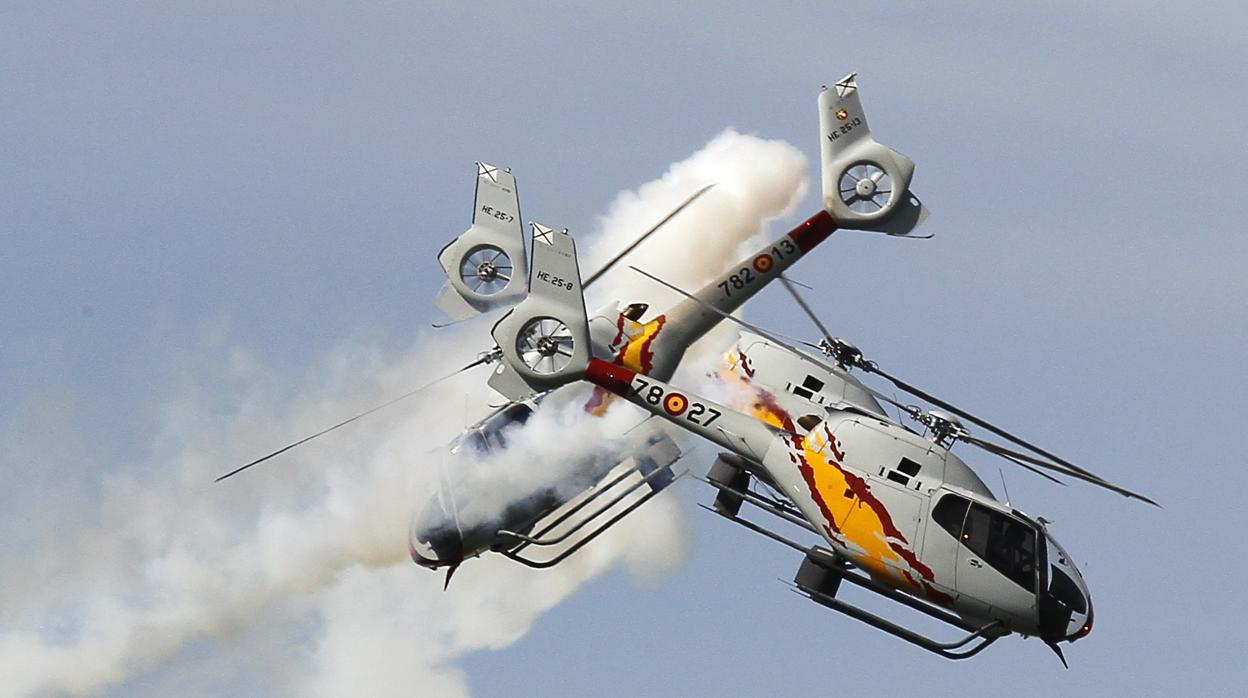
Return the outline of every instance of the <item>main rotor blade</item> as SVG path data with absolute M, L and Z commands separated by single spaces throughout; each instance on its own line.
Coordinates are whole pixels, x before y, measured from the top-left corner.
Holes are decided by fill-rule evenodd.
M 1113 484 L 1086 470 L 1023 442 L 1026 447 L 1033 448 L 1036 452 L 1051 458 L 1053 462 L 1041 460 L 1032 456 L 1014 451 L 994 443 L 963 434 L 958 438 L 1011 461 L 1032 472 L 1064 485 L 1064 483 L 1028 465 L 1029 464 L 1057 472 L 1157 506 L 1157 502 L 1147 497 Z M 750 330 L 805 359 L 831 372 L 833 367 L 808 355 L 782 339 L 777 335 L 721 310 L 674 285 L 635 266 L 629 266 L 632 270 L 696 302 L 724 318 Z M 970 414 L 880 370 L 871 362 L 863 362 L 864 370 L 881 375 L 902 390 L 946 409 L 981 426 L 1012 440 L 1017 438 Z M 913 406 L 906 405 L 866 386 L 862 386 L 876 398 L 905 411 L 914 417 L 919 410 Z M 819 348 L 803 340 L 793 340 L 798 343 Z
M 873 363 L 864 361 L 863 370 L 883 377 L 899 389 L 951 412 L 1017 445 L 1028 449 L 1052 461 L 1090 478 L 1103 481 L 1099 476 L 1076 465 L 986 421 L 907 382 L 882 370 Z
M 1138 499 L 1158 507 L 1161 507 L 1155 500 L 1143 495 L 1113 484 L 1094 475 L 1086 475 L 1082 472 L 1071 470 L 1063 465 L 1042 460 L 1026 454 L 1018 452 L 995 443 L 964 434 L 960 434 L 959 439 L 1017 463 L 1025 462 L 1084 481 L 1097 486 L 1105 488 L 1130 498 Z
M 812 309 L 805 301 L 797 290 L 793 283 L 782 273 L 779 278 L 784 287 L 813 322 L 827 341 L 831 344 L 835 341 L 829 331 L 824 325 Z
M 1042 470 L 1031 465 L 1023 461 L 1001 452 L 993 451 L 989 452 L 1011 462 L 1016 465 L 1059 485 L 1066 486 L 1066 483 L 1050 475 Z
M 822 349 L 819 345 L 770 331 L 748 322 L 712 305 L 692 294 L 656 276 L 634 266 L 629 266 L 632 270 L 678 293 L 726 319 L 767 339 L 777 345 L 791 352 L 797 357 L 834 374 L 837 370 L 830 365 L 797 348 L 794 344 L 799 344 L 816 349 Z M 914 406 L 901 403 L 887 395 L 858 382 L 858 386 L 882 402 L 892 405 L 905 412 L 916 419 L 920 411 Z
M 722 310 L 675 285 L 637 267 L 630 265 L 630 269 L 699 304 L 704 308 L 718 314 L 723 318 L 741 326 L 825 368 L 832 369 L 828 365 L 811 357 L 795 347 L 794 343 L 818 349 L 818 345 L 799 339 L 776 333 L 762 328 Z
M 716 183 L 711 183 L 701 188 L 661 220 L 640 236 L 582 282 L 582 288 L 586 288 L 608 271 L 625 256 L 631 252 L 651 235 L 690 205 L 707 191 L 714 187 Z
M 301 439 L 231 471 L 215 479 L 214 482 L 219 482 L 303 444 L 362 418 L 407 399 L 437 384 L 476 366 L 486 363 L 492 359 L 484 354 L 482 357 L 470 363 L 458 370 L 408 392 L 311 435 Z

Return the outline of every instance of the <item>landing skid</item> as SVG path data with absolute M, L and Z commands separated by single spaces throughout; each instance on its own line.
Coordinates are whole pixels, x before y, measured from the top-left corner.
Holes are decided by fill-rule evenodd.
M 863 573 L 855 572 L 832 551 L 815 546 L 810 548 L 794 580 L 796 592 L 825 606 L 945 658 L 955 660 L 970 658 L 1004 635 L 998 620 L 977 628 L 967 624 L 958 617 L 879 584 Z M 943 643 L 906 628 L 863 609 L 835 598 L 842 580 L 846 581 L 967 632 L 966 636 L 952 642 Z
M 804 553 L 805 557 L 794 579 L 794 591 L 822 605 L 947 659 L 960 660 L 974 656 L 1001 637 L 1009 634 L 997 620 L 979 627 L 970 625 L 954 614 L 880 584 L 832 551 L 818 546 L 806 546 L 752 521 L 740 517 L 739 510 L 742 503 L 748 503 L 790 523 L 812 532 L 817 532 L 809 522 L 791 513 L 785 503 L 758 495 L 748 490 L 748 474 L 741 472 L 744 478 L 733 476 L 725 468 L 713 469 L 710 478 L 703 480 L 718 490 L 715 507 L 702 507 L 744 527 Z M 941 642 L 888 620 L 835 597 L 843 580 L 966 632 L 965 636 L 951 642 Z
M 608 529 L 649 501 L 672 483 L 685 476 L 686 472 L 674 473 L 670 464 L 659 467 L 649 457 L 641 457 L 637 464 L 627 469 L 603 486 L 592 491 L 577 503 L 573 500 L 520 528 L 524 531 L 554 516 L 539 530 L 530 535 L 501 529 L 493 547 L 506 557 L 527 566 L 540 569 L 552 567 L 574 554 Z M 580 532 L 588 525 L 603 516 L 643 486 L 649 486 L 651 490 L 585 534 Z M 546 547 L 568 545 L 552 558 L 541 560 L 521 555 L 528 547 Z M 583 518 L 572 519 L 593 503 L 609 496 L 607 500 Z M 624 481 L 634 474 L 642 476 L 630 485 Z

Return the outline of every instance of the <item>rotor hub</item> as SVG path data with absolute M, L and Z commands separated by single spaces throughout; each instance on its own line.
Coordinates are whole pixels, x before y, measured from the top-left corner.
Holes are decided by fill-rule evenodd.
M 572 359 L 575 349 L 575 340 L 568 328 L 562 321 L 551 317 L 537 317 L 528 321 L 518 333 L 516 341 L 516 351 L 524 365 L 533 372 L 540 375 L 552 375 L 564 369 Z
M 873 196 L 877 189 L 876 183 L 869 177 L 864 177 L 857 181 L 855 188 L 858 197 L 863 198 L 869 198 Z
M 921 421 L 931 430 L 932 437 L 935 442 L 940 444 L 966 433 L 965 428 L 955 415 L 939 410 L 931 410 L 925 414 Z
M 861 351 L 854 345 L 839 338 L 832 338 L 830 342 L 827 338 L 820 341 L 820 345 L 825 354 L 834 359 L 840 368 L 863 366 L 864 357 Z
M 489 244 L 477 246 L 471 249 L 460 262 L 459 269 L 460 280 L 468 290 L 481 296 L 492 296 L 505 290 L 509 284 L 514 272 L 511 259 L 502 248 Z
M 535 348 L 542 356 L 552 356 L 558 352 L 558 345 L 555 340 L 548 336 L 544 336 L 537 339 Z

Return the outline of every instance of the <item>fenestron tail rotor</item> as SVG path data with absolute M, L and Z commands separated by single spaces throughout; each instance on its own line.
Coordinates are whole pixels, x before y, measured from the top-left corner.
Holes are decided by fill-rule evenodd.
M 892 178 L 878 164 L 868 161 L 861 161 L 850 165 L 843 170 L 838 183 L 841 200 L 849 209 L 861 214 L 869 214 L 885 209 L 891 202 L 894 194 Z
M 973 436 L 952 416 L 938 411 L 925 411 L 914 405 L 907 405 L 868 387 L 862 386 L 877 399 L 897 407 L 928 428 L 937 441 L 958 440 L 1000 457 L 1050 480 L 1055 480 L 1040 469 L 1078 479 L 1123 495 L 1159 506 L 1153 499 L 1114 484 L 1089 471 L 1035 446 L 1008 432 L 881 370 L 876 363 L 867 359 L 853 345 L 832 336 L 791 284 L 786 282 L 785 286 L 824 335 L 819 345 L 799 340 L 801 344 L 820 349 L 835 360 L 841 369 L 858 368 L 865 372 L 879 375 L 901 390 L 974 423 L 1033 452 L 1034 456 Z M 811 361 L 816 361 L 775 334 L 720 310 L 678 287 L 642 270 L 632 267 L 637 272 L 695 301 L 725 318 Z M 821 364 L 830 372 L 832 367 Z
M 525 366 L 537 373 L 544 375 L 553 375 L 564 369 L 571 360 L 575 347 L 575 340 L 567 325 L 561 321 L 550 317 L 532 318 L 519 332 L 516 342 L 517 352 Z
M 491 375 L 489 385 L 495 390 L 513 400 L 521 400 L 576 380 L 583 375 L 590 358 L 588 323 L 574 241 L 568 233 L 533 223 L 532 281 L 529 295 L 491 329 L 505 366 Z
M 514 270 L 511 259 L 503 249 L 492 245 L 481 245 L 472 249 L 461 261 L 459 275 L 464 284 L 474 292 L 486 296 L 492 296 L 504 290 L 510 281 Z

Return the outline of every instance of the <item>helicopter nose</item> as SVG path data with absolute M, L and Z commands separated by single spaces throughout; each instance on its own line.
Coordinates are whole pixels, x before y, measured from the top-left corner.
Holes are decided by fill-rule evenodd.
M 1074 642 L 1090 634 L 1093 626 L 1093 610 L 1090 597 L 1084 588 L 1077 588 L 1071 587 L 1052 589 L 1042 593 L 1040 602 L 1042 622 L 1041 638 L 1050 643 L 1065 642 Z
M 1093 626 L 1093 608 L 1090 599 L 1085 599 L 1086 603 L 1087 612 L 1085 617 L 1079 618 L 1078 616 L 1072 617 L 1071 623 L 1068 629 L 1072 631 L 1065 639 L 1071 643 L 1090 634 Z
M 421 541 L 415 535 L 409 536 L 409 552 L 412 559 L 415 564 L 430 569 L 435 569 L 439 566 L 439 562 L 437 554 L 432 545 L 427 542 Z
M 409 528 L 408 545 L 411 558 L 416 564 L 429 569 L 436 569 L 442 566 L 458 563 L 463 558 L 463 541 L 456 526 L 444 513 L 435 500 L 419 515 L 413 518 Z
M 442 526 L 428 528 L 413 526 L 409 536 L 409 552 L 413 561 L 418 565 L 430 569 L 459 564 L 464 558 L 464 546 L 463 539 L 454 528 Z

